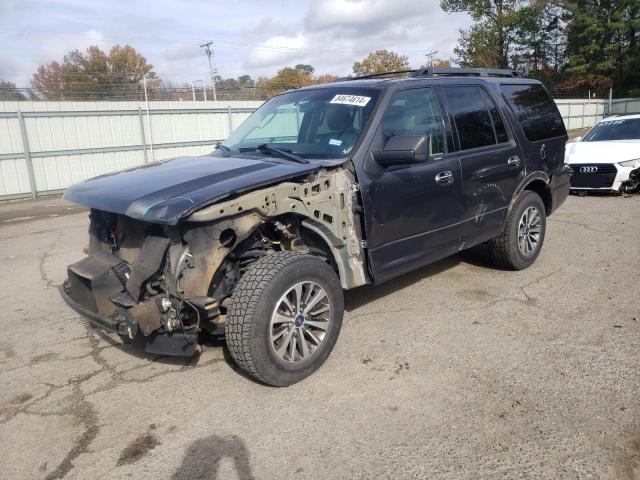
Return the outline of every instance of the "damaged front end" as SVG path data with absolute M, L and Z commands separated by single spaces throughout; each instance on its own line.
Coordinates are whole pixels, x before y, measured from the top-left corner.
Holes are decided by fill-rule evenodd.
M 256 190 L 198 210 L 174 225 L 149 223 L 118 214 L 91 209 L 90 219 L 88 257 L 68 267 L 68 278 L 61 291 L 67 303 L 97 326 L 118 333 L 121 337 L 132 340 L 141 335 L 146 340 L 146 352 L 164 355 L 190 356 L 195 353 L 199 331 L 222 335 L 233 288 L 251 263 L 265 255 L 284 250 L 299 251 L 324 257 L 338 272 L 343 288 L 351 288 L 370 282 L 365 266 L 358 191 L 353 175 L 348 169 L 339 168 L 332 171 L 319 171 L 298 182 L 282 182 L 270 187 Z
M 148 224 L 125 216 L 91 209 L 90 219 L 88 257 L 68 267 L 68 279 L 63 283 L 62 294 L 67 303 L 97 326 L 118 333 L 121 337 L 132 340 L 141 332 L 147 339 L 146 350 L 150 353 L 191 356 L 194 352 L 197 344 L 197 326 L 193 321 L 197 313 L 184 309 L 184 302 L 177 282 L 182 270 L 191 264 L 192 258 L 182 243 L 179 228 L 163 225 Z

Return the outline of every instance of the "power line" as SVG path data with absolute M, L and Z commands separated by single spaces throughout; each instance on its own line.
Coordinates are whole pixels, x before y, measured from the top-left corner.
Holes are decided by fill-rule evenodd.
M 217 100 L 215 81 L 215 69 L 213 65 L 212 57 L 214 57 L 214 50 L 212 46 L 214 42 L 210 41 L 206 43 L 199 46 L 204 49 L 203 55 L 204 53 L 208 57 L 209 71 L 211 83 L 213 91 L 213 97 L 214 101 Z

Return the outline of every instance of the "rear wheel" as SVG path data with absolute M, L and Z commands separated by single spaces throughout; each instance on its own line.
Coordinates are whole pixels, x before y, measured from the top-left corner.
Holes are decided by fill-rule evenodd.
M 295 383 L 312 374 L 322 365 L 331 352 L 338 338 L 343 316 L 343 296 L 339 280 L 333 269 L 323 260 L 314 256 L 290 252 L 281 252 L 256 261 L 245 273 L 234 290 L 225 329 L 226 340 L 230 353 L 238 365 L 249 374 L 270 385 L 285 386 Z
M 519 196 L 509 213 L 503 232 L 497 237 L 489 241 L 490 254 L 493 262 L 500 267 L 516 270 L 524 269 L 534 263 L 542 247 L 546 230 L 546 212 L 544 203 L 537 193 L 525 190 Z

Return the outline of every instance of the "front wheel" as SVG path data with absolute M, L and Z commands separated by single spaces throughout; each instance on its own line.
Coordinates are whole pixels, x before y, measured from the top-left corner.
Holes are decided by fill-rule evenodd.
M 265 383 L 276 386 L 286 386 L 297 382 L 312 374 L 322 365 L 331 352 L 337 340 L 342 322 L 344 308 L 342 291 L 339 279 L 333 269 L 323 260 L 314 256 L 291 252 L 280 252 L 263 258 L 255 262 L 242 277 L 234 289 L 225 330 L 226 341 L 231 355 L 239 366 L 249 374 Z
M 546 212 L 544 203 L 537 193 L 525 190 L 519 196 L 509 213 L 503 232 L 497 237 L 489 241 L 489 250 L 493 263 L 500 267 L 516 270 L 524 269 L 534 263 L 541 250 L 546 230 Z

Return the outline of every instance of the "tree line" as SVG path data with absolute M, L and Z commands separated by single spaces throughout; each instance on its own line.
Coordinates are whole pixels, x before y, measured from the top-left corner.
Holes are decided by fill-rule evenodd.
M 612 87 L 617 96 L 640 96 L 640 0 L 441 0 L 441 8 L 447 12 L 466 12 L 473 22 L 470 28 L 461 30 L 453 58 L 436 60 L 430 65 L 441 66 L 495 67 L 513 69 L 523 76 L 540 79 L 556 94 L 585 95 L 587 90 L 600 97 L 605 96 Z M 144 56 L 128 45 L 115 45 L 107 53 L 94 45 L 83 52 L 73 49 L 62 60 L 39 66 L 33 75 L 30 88 L 17 88 L 14 84 L 0 80 L 0 100 L 22 100 L 27 99 L 62 100 L 143 99 L 144 77 L 148 95 L 150 99 L 191 100 L 197 91 L 199 100 L 206 94 L 212 99 L 212 86 L 205 80 L 196 87 L 193 83 L 177 84 L 160 79 Z M 260 77 L 254 80 L 248 74 L 233 78 L 214 77 L 217 99 L 265 99 L 285 90 L 336 80 L 333 74 L 317 74 L 313 65 L 300 64 L 282 68 L 272 77 Z M 359 76 L 410 69 L 408 56 L 382 49 L 371 53 L 352 65 L 353 74 Z
M 640 96 L 640 0 L 441 0 L 441 8 L 447 12 L 467 12 L 474 22 L 471 27 L 462 31 L 455 52 L 455 62 L 461 66 L 512 68 L 522 75 L 542 80 L 553 90 L 573 92 L 590 90 L 604 97 L 612 86 L 617 96 Z

